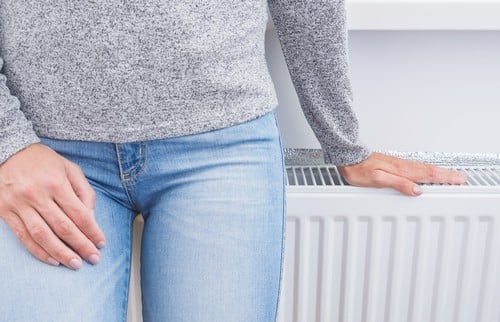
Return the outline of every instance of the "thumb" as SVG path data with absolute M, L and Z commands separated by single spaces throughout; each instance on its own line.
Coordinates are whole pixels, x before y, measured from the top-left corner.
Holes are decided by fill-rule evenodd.
M 382 170 L 376 170 L 377 173 L 376 178 L 374 181 L 376 187 L 381 188 L 392 188 L 408 196 L 418 196 L 422 194 L 422 189 L 419 185 L 412 181 L 404 177 L 392 174 L 393 173 L 386 172 Z

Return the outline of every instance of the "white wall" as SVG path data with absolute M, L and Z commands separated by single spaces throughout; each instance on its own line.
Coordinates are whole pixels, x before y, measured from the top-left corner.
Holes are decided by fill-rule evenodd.
M 430 31 L 350 31 L 350 48 L 351 76 L 355 97 L 355 109 L 360 121 L 362 138 L 372 149 L 410 151 L 487 152 L 500 153 L 500 127 L 496 126 L 500 118 L 500 32 Z M 269 27 L 266 41 L 268 62 L 280 103 L 277 112 L 285 147 L 320 148 L 318 143 L 304 118 L 288 73 L 274 29 Z M 143 220 L 138 220 L 135 226 L 134 255 L 128 321 L 142 322 L 139 283 L 139 241 Z M 377 22 L 358 20 L 360 26 L 369 23 L 376 26 Z
M 500 153 L 500 127 L 496 125 L 500 119 L 500 31 L 351 31 L 349 35 L 351 74 L 355 100 L 354 108 L 360 121 L 362 139 L 374 150 L 467 152 Z M 286 68 L 274 29 L 269 28 L 267 38 L 267 58 L 280 103 L 277 113 L 285 147 L 320 148 L 318 143 L 303 116 Z

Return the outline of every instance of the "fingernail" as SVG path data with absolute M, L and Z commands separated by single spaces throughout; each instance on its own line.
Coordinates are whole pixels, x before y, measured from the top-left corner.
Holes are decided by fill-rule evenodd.
M 73 269 L 77 270 L 81 268 L 82 266 L 82 262 L 79 260 L 75 258 L 73 259 L 71 259 L 69 263 L 69 266 Z
M 98 255 L 94 254 L 93 254 L 89 256 L 88 260 L 91 264 L 95 265 L 98 264 L 100 259 Z
M 104 248 L 106 244 L 105 243 L 104 241 L 101 241 L 97 243 L 96 247 L 99 249 L 100 249 Z
M 414 185 L 413 190 L 414 194 L 417 195 L 421 195 L 423 192 L 422 188 L 418 185 Z
M 59 266 L 60 264 L 60 263 L 51 257 L 50 256 L 47 260 L 47 262 L 51 265 L 55 266 Z

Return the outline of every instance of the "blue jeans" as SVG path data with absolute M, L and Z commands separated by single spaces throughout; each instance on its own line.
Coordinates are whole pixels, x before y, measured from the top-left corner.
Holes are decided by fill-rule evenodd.
M 95 216 L 107 239 L 107 245 L 101 252 L 101 261 L 96 267 L 86 263 L 78 272 L 62 267 L 52 267 L 37 260 L 25 249 L 6 225 L 0 221 L 0 317 L 1 321 L 44 322 L 101 322 L 125 321 L 126 316 L 131 254 L 131 229 L 134 218 L 140 212 L 144 217 L 141 262 L 141 282 L 143 298 L 143 316 L 145 322 L 224 322 L 270 322 L 276 319 L 282 268 L 285 214 L 284 168 L 281 140 L 274 113 L 270 112 L 256 119 L 225 128 L 198 134 L 158 140 L 121 144 L 57 140 L 42 137 L 42 142 L 81 167 L 96 193 Z

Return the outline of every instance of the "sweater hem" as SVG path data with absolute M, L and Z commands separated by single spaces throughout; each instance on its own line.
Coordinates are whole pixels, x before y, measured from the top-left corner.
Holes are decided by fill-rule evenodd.
M 126 126 L 116 129 L 120 131 L 109 132 L 109 128 L 103 128 L 93 127 L 87 130 L 81 128 L 57 127 L 53 125 L 49 128 L 37 128 L 35 125 L 35 131 L 39 137 L 45 137 L 50 139 L 67 140 L 96 142 L 111 143 L 128 143 L 141 141 L 156 140 L 183 136 L 200 134 L 225 128 L 247 122 L 262 116 L 274 110 L 277 106 L 272 106 L 261 109 L 252 111 L 253 113 L 244 114 L 232 119 L 222 119 L 215 121 L 185 124 L 182 126 L 171 127 L 172 124 L 167 122 L 147 127 L 142 126 L 140 129 L 134 128 L 127 129 Z

